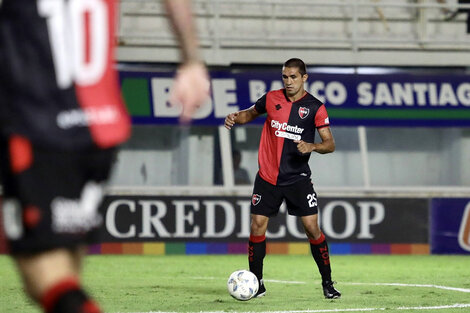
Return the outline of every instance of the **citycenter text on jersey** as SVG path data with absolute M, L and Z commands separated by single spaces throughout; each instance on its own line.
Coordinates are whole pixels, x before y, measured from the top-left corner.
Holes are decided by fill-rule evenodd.
M 275 136 L 289 139 L 294 140 L 301 140 L 301 136 L 296 134 L 302 134 L 305 128 L 301 128 L 296 125 L 294 126 L 287 124 L 286 122 L 282 123 L 276 120 L 272 120 L 271 123 L 271 127 L 275 129 L 276 129 L 275 134 Z
M 304 128 L 301 128 L 296 125 L 294 126 L 287 124 L 286 122 L 282 123 L 276 120 L 272 120 L 271 123 L 271 127 L 272 127 L 278 130 L 282 130 L 298 134 L 302 134 L 304 130 Z

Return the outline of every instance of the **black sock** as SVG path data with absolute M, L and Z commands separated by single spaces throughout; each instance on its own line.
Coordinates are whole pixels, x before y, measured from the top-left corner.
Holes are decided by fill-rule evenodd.
M 62 281 L 48 290 L 42 298 L 41 303 L 45 313 L 100 313 L 101 311 L 94 301 L 93 302 L 81 288 L 77 280 L 73 278 Z
M 263 283 L 262 279 L 263 277 L 263 260 L 266 254 L 266 239 L 265 235 L 259 236 L 254 236 L 250 235 L 249 246 L 249 265 L 250 271 L 254 273 L 258 279 L 261 285 Z
M 316 240 L 310 239 L 310 246 L 312 255 L 317 265 L 322 278 L 322 282 L 331 281 L 331 269 L 329 255 L 329 251 L 327 242 L 323 233 L 322 233 L 320 237 Z

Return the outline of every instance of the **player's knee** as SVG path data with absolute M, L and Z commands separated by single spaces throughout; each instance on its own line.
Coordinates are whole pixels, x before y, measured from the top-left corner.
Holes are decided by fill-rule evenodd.
M 251 229 L 250 234 L 256 236 L 260 236 L 265 235 L 265 231 L 266 232 L 262 227 L 254 226 L 252 225 Z
M 265 235 L 266 229 L 266 228 L 263 223 L 258 223 L 252 222 L 250 232 L 251 235 L 260 236 Z
M 316 240 L 317 239 L 321 236 L 322 233 L 320 228 L 319 228 L 318 224 L 313 224 L 311 225 L 305 225 L 305 232 L 308 238 Z
M 253 217 L 251 221 L 251 226 L 250 231 L 251 235 L 260 236 L 265 235 L 267 228 L 268 223 L 268 219 L 263 217 L 264 218 L 257 218 Z

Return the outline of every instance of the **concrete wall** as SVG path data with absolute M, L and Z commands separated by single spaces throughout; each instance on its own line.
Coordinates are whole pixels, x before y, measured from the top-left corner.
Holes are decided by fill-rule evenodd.
M 446 21 L 445 8 L 453 11 L 455 0 L 449 0 L 447 8 L 433 0 L 417 1 L 398 0 L 391 1 L 345 0 L 340 1 L 302 0 L 279 1 L 275 0 L 253 1 L 201 0 L 194 2 L 194 10 L 206 62 L 210 65 L 225 65 L 233 63 L 276 64 L 294 55 L 303 58 L 308 64 L 350 65 L 467 66 L 470 62 L 470 42 L 466 30 L 466 16 L 461 14 L 451 21 Z M 121 61 L 139 61 L 170 62 L 178 60 L 177 50 L 160 3 L 147 0 L 123 0 L 121 5 L 120 46 L 118 56 Z

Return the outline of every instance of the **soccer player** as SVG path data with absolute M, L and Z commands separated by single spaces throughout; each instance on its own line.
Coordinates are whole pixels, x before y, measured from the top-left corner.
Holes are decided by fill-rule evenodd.
M 81 263 L 85 246 L 94 236 L 103 219 L 97 211 L 103 195 L 103 185 L 108 178 L 116 147 L 128 138 L 130 131 L 130 120 L 121 99 L 117 74 L 114 68 L 115 21 L 116 5 L 115 0 L 2 0 L 0 10 L 0 159 L 3 188 L 3 219 L 10 252 L 23 280 L 26 293 L 48 313 L 97 313 L 102 311 L 84 290 L 80 282 Z M 205 67 L 199 60 L 196 34 L 191 16 L 190 2 L 185 0 L 167 0 L 166 6 L 181 45 L 182 63 L 173 88 L 173 100 L 183 105 L 182 119 L 187 120 L 208 95 L 208 75 Z
M 265 235 L 270 217 L 277 214 L 281 204 L 285 199 L 289 214 L 300 217 L 306 234 L 310 242 L 311 252 L 321 274 L 324 297 L 331 299 L 340 298 L 341 294 L 333 285 L 328 246 L 324 235 L 318 226 L 318 213 L 317 196 L 310 178 L 311 172 L 308 163 L 311 152 L 323 154 L 334 152 L 335 142 L 329 126 L 329 121 L 325 105 L 305 90 L 304 85 L 308 77 L 305 64 L 301 59 L 293 58 L 285 62 L 282 71 L 283 89 L 271 91 L 262 96 L 255 104 L 248 109 L 229 114 L 225 120 L 225 128 L 230 129 L 236 124 L 246 124 L 262 114 L 268 113 L 261 135 L 258 158 L 259 170 L 254 183 L 251 206 L 251 224 L 249 244 L 249 266 L 260 282 L 260 286 L 257 297 L 265 296 L 266 290 L 263 281 L 263 260 L 266 254 L 266 239 Z M 321 142 L 314 144 L 315 130 L 320 134 Z

